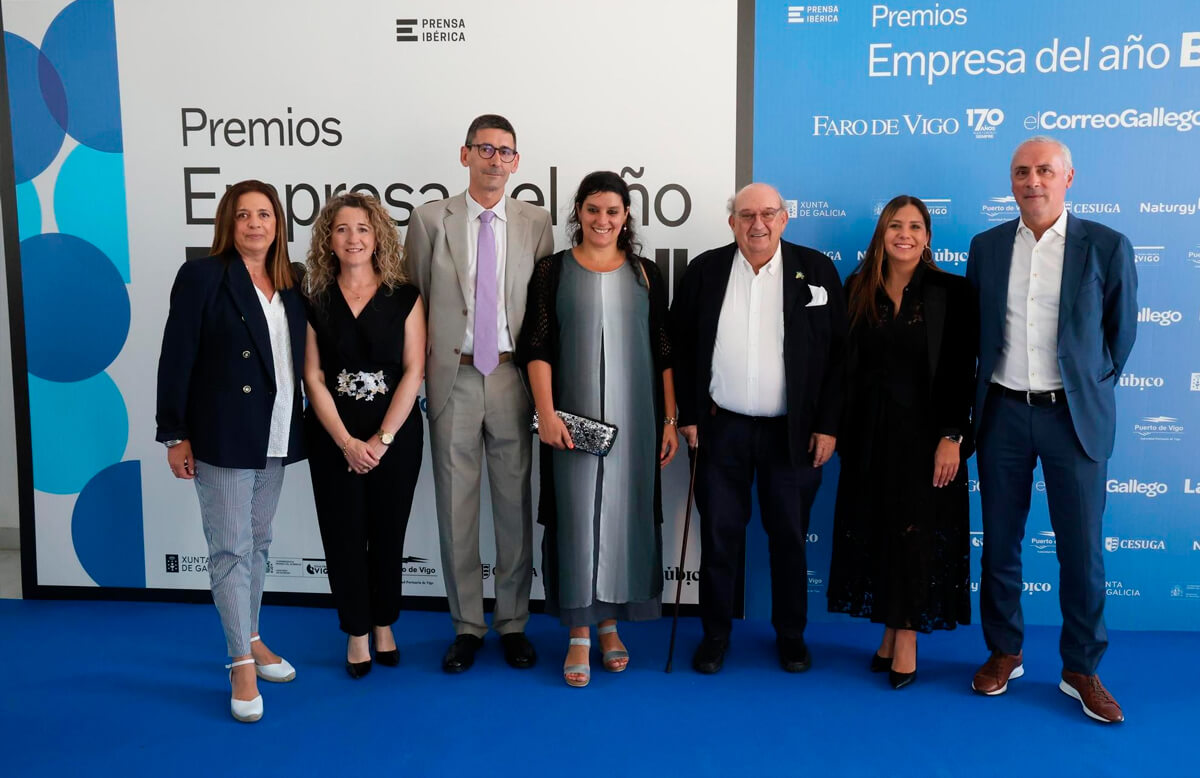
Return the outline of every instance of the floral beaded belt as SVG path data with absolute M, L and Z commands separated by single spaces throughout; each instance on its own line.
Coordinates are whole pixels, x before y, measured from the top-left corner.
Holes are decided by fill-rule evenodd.
M 337 393 L 358 400 L 373 401 L 376 395 L 385 395 L 389 390 L 384 371 L 369 372 L 361 371 L 353 373 L 343 370 L 337 375 Z

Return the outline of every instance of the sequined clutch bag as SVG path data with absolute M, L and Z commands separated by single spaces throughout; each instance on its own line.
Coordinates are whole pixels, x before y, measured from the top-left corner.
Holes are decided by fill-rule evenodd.
M 607 455 L 612 449 L 618 430 L 616 426 L 611 424 L 558 410 L 556 414 L 564 423 L 576 450 L 602 457 Z M 537 433 L 539 426 L 539 421 L 536 409 L 531 424 L 531 432 Z

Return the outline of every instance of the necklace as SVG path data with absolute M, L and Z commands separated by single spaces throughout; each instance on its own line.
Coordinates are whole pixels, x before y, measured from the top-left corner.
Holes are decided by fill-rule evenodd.
M 362 291 L 356 292 L 339 281 L 338 285 L 345 295 L 351 298 L 355 302 L 360 300 L 369 293 L 374 293 L 378 286 L 378 282 L 373 282 L 360 288 Z

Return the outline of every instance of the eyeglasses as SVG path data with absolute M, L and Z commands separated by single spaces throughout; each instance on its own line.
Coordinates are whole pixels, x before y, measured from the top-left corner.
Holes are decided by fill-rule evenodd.
M 480 156 L 485 159 L 491 159 L 498 151 L 502 161 L 506 162 L 510 162 L 514 160 L 517 154 L 516 150 L 510 147 L 505 146 L 497 147 L 487 143 L 481 143 L 477 144 L 466 144 L 467 147 L 476 149 Z
M 742 222 L 748 224 L 753 224 L 756 218 L 760 218 L 765 223 L 773 221 L 783 210 L 779 208 L 770 208 L 759 211 L 755 211 L 745 210 L 737 212 L 736 216 Z

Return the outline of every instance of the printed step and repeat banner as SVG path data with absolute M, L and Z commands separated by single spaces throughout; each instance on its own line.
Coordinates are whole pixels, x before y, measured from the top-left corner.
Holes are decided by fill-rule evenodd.
M 963 273 L 971 235 L 1017 216 L 1006 168 L 1021 139 L 1048 132 L 1072 146 L 1077 172 L 1068 208 L 1127 233 L 1136 247 L 1139 284 L 1139 340 L 1118 386 L 1119 432 L 1110 474 L 1105 532 L 1109 625 L 1120 628 L 1195 629 L 1200 622 L 1200 318 L 1200 153 L 1193 133 L 1200 115 L 1200 4 L 1185 0 L 1038 3 L 1031 0 L 793 5 L 781 2 L 611 2 L 599 5 L 536 0 L 503 6 L 470 0 L 331 4 L 315 0 L 167 3 L 144 0 L 4 1 L 2 6 L 14 161 L 20 268 L 24 341 L 12 346 L 27 362 L 33 487 L 36 587 L 206 590 L 206 552 L 193 485 L 172 479 L 154 432 L 156 363 L 172 280 L 180 264 L 210 245 L 215 204 L 227 185 L 251 176 L 274 184 L 283 201 L 293 259 L 304 258 L 312 219 L 331 194 L 351 188 L 378 194 L 403 230 L 414 207 L 466 188 L 458 153 L 469 120 L 484 111 L 506 114 L 516 126 L 522 159 L 509 193 L 550 209 L 561 249 L 574 186 L 589 170 L 613 168 L 632 184 L 645 255 L 655 259 L 673 287 L 690 256 L 730 240 L 724 204 L 752 156 L 753 177 L 779 185 L 791 214 L 787 238 L 824 250 L 846 277 L 860 258 L 882 205 L 899 192 L 920 196 L 931 206 L 935 257 L 947 271 Z M 289 467 L 271 549 L 270 592 L 325 593 L 327 582 L 306 465 Z M 1025 539 L 1026 617 L 1031 624 L 1059 622 L 1056 549 L 1040 479 Z M 423 466 L 403 559 L 407 595 L 443 597 L 431 475 Z M 666 594 L 685 576 L 684 602 L 696 602 L 697 534 L 682 566 L 678 551 L 687 484 L 687 457 L 680 456 L 664 477 Z M 824 620 L 836 461 L 828 467 L 809 533 L 811 618 Z M 747 612 L 765 617 L 767 554 L 755 520 L 747 560 Z M 493 546 L 484 487 L 481 573 L 489 593 Z M 739 49 L 753 72 L 753 88 L 738 92 Z M 973 572 L 983 539 L 975 532 Z
M 1139 287 L 1138 341 L 1119 381 L 1116 451 L 1109 465 L 1104 533 L 1108 624 L 1116 628 L 1195 629 L 1200 623 L 1200 337 L 1200 76 L 1200 4 L 1187 0 L 1144 2 L 933 1 L 798 4 L 758 2 L 755 15 L 754 176 L 780 186 L 792 217 L 785 237 L 818 248 L 832 258 L 844 278 L 857 266 L 884 203 L 901 193 L 922 197 L 931 210 L 934 257 L 944 270 L 964 274 L 971 236 L 1019 215 L 1007 175 L 1010 156 L 1020 141 L 1037 134 L 1051 134 L 1071 147 L 1076 173 L 1066 204 L 1072 214 L 1121 230 L 1135 246 Z M 1039 468 L 1024 544 L 1024 612 L 1029 623 L 1059 623 L 1057 550 Z M 810 535 L 810 596 L 813 616 L 824 613 L 836 468 L 828 468 Z M 977 589 L 982 537 L 975 465 L 971 460 L 973 589 Z
M 458 156 L 470 119 L 488 111 L 505 115 L 515 124 L 521 156 L 509 193 L 552 212 L 559 249 L 577 182 L 592 169 L 616 170 L 631 184 L 643 250 L 675 284 L 690 255 L 731 240 L 724 205 L 735 184 L 736 2 L 708 3 L 700 15 L 690 3 L 619 0 L 596 6 L 541 0 L 512 4 L 420 0 L 332 3 L 315 0 L 179 3 L 145 0 L 5 1 L 3 7 L 19 227 L 25 342 L 13 346 L 28 362 L 37 587 L 103 587 L 207 590 L 207 550 L 193 486 L 172 477 L 155 436 L 155 374 L 171 284 L 185 256 L 206 254 L 217 200 L 229 184 L 256 177 L 275 185 L 283 202 L 292 259 L 304 259 L 313 218 L 330 195 L 348 189 L 378 194 L 403 230 L 415 206 L 464 191 L 468 178 Z M 288 467 L 271 550 L 268 591 L 317 593 L 329 591 L 306 463 Z M 406 595 L 444 597 L 428 449 L 409 524 L 404 560 Z M 664 577 L 673 596 L 688 475 L 682 456 L 667 471 Z M 481 570 L 489 597 L 494 549 L 485 481 Z M 684 566 L 685 602 L 696 602 L 696 533 Z

